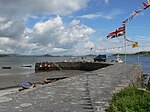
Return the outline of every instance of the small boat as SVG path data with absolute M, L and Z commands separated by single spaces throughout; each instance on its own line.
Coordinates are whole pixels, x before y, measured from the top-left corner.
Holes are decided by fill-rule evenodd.
M 3 66 L 2 69 L 11 69 L 11 66 Z
M 24 82 L 21 84 L 21 85 L 23 89 L 29 89 L 35 87 L 35 84 L 34 84 L 30 82 L 26 82 L 28 81 Z
M 121 58 L 117 58 L 116 61 L 116 62 L 121 63 L 123 63 L 123 60 Z
M 32 64 L 22 64 L 21 67 L 32 67 Z
M 123 59 L 119 57 L 121 56 L 117 55 L 115 59 L 110 62 L 122 63 L 125 61 L 121 60 Z
M 123 61 L 118 54 L 116 57 L 116 62 L 121 63 L 123 63 Z

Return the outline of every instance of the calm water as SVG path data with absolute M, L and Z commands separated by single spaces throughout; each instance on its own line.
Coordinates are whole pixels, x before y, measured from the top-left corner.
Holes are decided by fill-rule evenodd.
M 57 62 L 58 61 L 67 60 L 72 58 L 70 57 L 0 57 L 0 73 L 1 77 L 3 75 L 24 75 L 34 73 L 35 71 L 34 72 L 35 64 L 36 62 L 51 61 Z M 31 69 L 30 67 L 21 67 L 22 64 L 32 64 L 32 65 Z M 11 69 L 2 69 L 3 66 L 11 66 Z
M 144 73 L 149 73 L 150 75 L 150 56 L 140 56 L 138 59 L 138 56 L 129 56 L 131 57 L 127 57 L 127 63 L 135 63 L 140 64 Z
M 150 75 L 150 56 L 138 56 L 140 57 L 136 56 L 128 56 L 127 55 L 126 60 L 127 63 L 140 64 L 144 73 L 149 73 Z M 125 57 L 120 57 L 124 60 L 125 60 Z M 109 57 L 112 59 L 114 59 L 114 57 Z
M 53 61 L 55 62 L 67 60 L 70 61 L 76 61 L 80 60 L 75 58 L 69 57 L 0 57 L 0 76 L 5 75 L 22 75 L 34 73 L 34 67 L 36 66 L 34 66 L 36 62 L 49 61 Z M 150 73 L 150 57 L 148 56 L 142 56 L 138 58 L 137 56 L 128 56 L 127 59 L 127 63 L 132 63 L 141 64 L 142 68 L 145 74 L 146 73 Z M 22 68 L 21 65 L 23 64 L 30 64 L 34 65 L 30 68 Z M 11 66 L 12 69 L 2 69 L 2 66 Z M 122 57 L 123 59 L 125 58 L 123 57 Z M 109 57 L 112 58 L 114 57 Z

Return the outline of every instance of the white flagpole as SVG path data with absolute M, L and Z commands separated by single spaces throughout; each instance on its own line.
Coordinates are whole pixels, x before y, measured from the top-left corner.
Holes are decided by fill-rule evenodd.
M 140 66 L 139 54 L 139 44 L 138 47 L 138 63 Z
M 127 75 L 126 72 L 126 23 L 125 25 L 124 23 L 125 27 L 124 39 L 125 43 L 124 41 L 125 47 L 125 77 Z

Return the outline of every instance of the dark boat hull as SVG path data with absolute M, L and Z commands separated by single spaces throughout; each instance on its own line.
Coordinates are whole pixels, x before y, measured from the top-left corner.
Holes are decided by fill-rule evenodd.
M 25 64 L 21 65 L 21 67 L 32 67 L 32 65 L 23 65 Z
M 9 66 L 3 66 L 2 69 L 11 69 L 11 67 Z

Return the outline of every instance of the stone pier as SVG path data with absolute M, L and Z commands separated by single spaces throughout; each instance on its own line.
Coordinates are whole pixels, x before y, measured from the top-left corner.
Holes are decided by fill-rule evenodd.
M 119 91 L 119 90 L 128 86 L 131 85 L 141 84 L 142 71 L 139 65 L 127 64 L 126 67 L 126 71 L 125 69 L 125 65 L 123 64 L 113 64 L 115 65 L 107 66 L 107 67 L 92 71 L 90 71 L 74 76 L 52 83 L 46 84 L 47 85 L 42 85 L 38 87 L 20 92 L 0 97 L 0 108 L 1 112 L 104 112 L 107 110 L 109 103 L 110 102 L 112 98 L 112 94 Z

